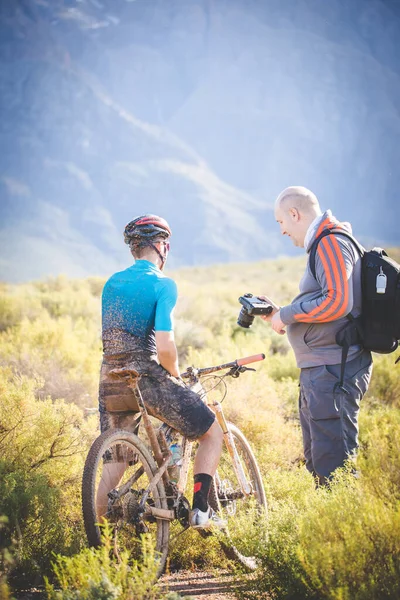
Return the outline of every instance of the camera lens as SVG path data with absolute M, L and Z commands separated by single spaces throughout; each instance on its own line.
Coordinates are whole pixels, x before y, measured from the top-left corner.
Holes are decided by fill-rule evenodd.
M 239 314 L 237 322 L 238 325 L 244 328 L 250 328 L 254 320 L 254 316 L 248 314 L 248 311 L 243 307 L 242 307 Z

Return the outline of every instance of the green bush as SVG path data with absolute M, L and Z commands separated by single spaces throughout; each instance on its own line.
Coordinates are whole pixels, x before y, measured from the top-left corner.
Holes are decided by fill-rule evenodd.
M 398 494 L 390 498 L 389 478 L 381 482 L 383 489 L 375 490 L 377 464 L 365 455 L 361 459 L 363 470 L 361 478 L 355 478 L 351 470 L 338 470 L 330 487 L 315 489 L 312 477 L 306 471 L 273 473 L 266 480 L 270 505 L 269 517 L 266 531 L 242 531 L 254 542 L 256 536 L 257 554 L 261 567 L 249 584 L 242 579 L 241 598 L 254 598 L 254 589 L 260 598 L 282 599 L 355 600 L 396 600 L 400 594 L 400 504 Z M 398 456 L 392 460 L 398 462 Z
M 253 528 L 247 529 L 244 522 L 242 529 L 242 536 L 248 538 L 253 547 L 260 567 L 249 580 L 246 576 L 238 576 L 238 592 L 240 599 L 254 599 L 256 593 L 257 599 L 273 600 L 278 599 L 296 600 L 311 599 L 319 600 L 319 596 L 310 592 L 307 583 L 307 574 L 301 562 L 299 554 L 300 527 L 299 518 L 313 490 L 312 478 L 306 472 L 297 470 L 293 472 L 285 473 L 277 471 L 269 474 L 266 483 L 269 505 L 268 518 L 264 528 L 261 523 L 257 531 Z
M 400 422 L 400 366 L 393 363 L 398 354 L 375 356 L 371 387 L 361 406 L 359 476 L 356 480 L 347 473 L 338 473 L 330 490 L 315 490 L 313 478 L 304 470 L 298 411 L 298 370 L 286 337 L 274 335 L 269 325 L 256 318 L 251 330 L 243 330 L 235 324 L 240 308 L 237 298 L 245 292 L 264 293 L 283 305 L 295 296 L 305 257 L 250 264 L 184 269 L 172 274 L 177 281 L 180 297 L 176 312 L 176 335 L 182 369 L 191 364 L 199 367 L 226 362 L 242 356 L 264 353 L 267 360 L 254 364 L 257 373 L 246 372 L 237 380 L 229 379 L 224 407 L 227 417 L 242 429 L 255 451 L 265 483 L 270 510 L 267 524 L 254 530 L 241 523 L 234 534 L 243 535 L 248 548 L 255 551 L 262 567 L 252 578 L 241 578 L 240 594 L 247 598 L 271 598 L 359 600 L 399 598 Z M 98 431 L 97 416 L 84 420 L 82 406 L 96 406 L 101 349 L 100 298 L 104 280 L 96 277 L 83 280 L 61 277 L 15 286 L 1 284 L 0 288 L 0 512 L 8 518 L 2 530 L 2 549 L 13 545 L 13 574 L 25 572 L 28 580 L 48 572 L 53 551 L 65 555 L 76 554 L 76 564 L 64 557 L 57 562 L 60 574 L 71 568 L 76 576 L 90 560 L 99 561 L 88 551 L 77 555 L 85 544 L 80 507 L 80 478 L 88 447 Z M 201 539 L 191 530 L 176 538 L 171 547 L 170 565 L 190 568 L 228 565 L 216 540 Z M 92 581 L 97 597 L 112 597 L 118 580 Z M 208 398 L 221 400 L 224 389 L 221 382 Z M 71 599 L 81 592 L 72 588 Z M 207 380 L 211 388 L 217 380 Z
M 361 445 L 362 451 L 358 459 L 358 467 L 361 474 L 363 486 L 371 495 L 380 499 L 397 511 L 400 500 L 400 411 L 396 408 L 385 406 L 380 406 L 372 410 L 361 412 L 360 424 L 361 436 Z
M 60 400 L 53 402 L 49 399 L 39 400 L 35 397 L 35 391 L 42 382 L 13 375 L 9 368 L 0 370 L 0 513 L 8 518 L 2 537 L 2 545 L 7 548 L 14 539 L 14 573 L 25 573 L 28 578 L 47 569 L 53 551 L 73 552 L 79 549 L 83 541 L 80 502 L 80 480 L 84 459 L 97 424 L 94 420 L 84 420 L 82 412 L 78 407 Z
M 121 552 L 117 561 L 113 553 L 113 543 L 111 527 L 105 526 L 102 535 L 103 545 L 99 548 L 84 549 L 73 557 L 67 557 L 58 555 L 53 563 L 53 571 L 55 578 L 55 583 L 50 583 L 46 577 L 46 589 L 48 600 L 157 600 L 163 598 L 167 600 L 179 599 L 180 595 L 163 593 L 155 582 L 157 570 L 157 564 L 151 541 L 144 536 L 142 542 L 142 559 L 140 563 L 130 560 L 128 552 Z
M 63 398 L 78 405 L 93 405 L 97 396 L 98 383 L 97 381 L 100 363 L 100 345 L 97 326 L 94 322 L 88 324 L 80 318 L 75 321 L 66 315 L 55 320 L 46 313 L 34 320 L 24 319 L 13 328 L 0 335 L 0 352 L 2 363 L 6 362 L 16 373 L 42 380 L 42 385 L 35 390 L 39 397 Z
M 197 530 L 189 529 L 183 533 L 180 525 L 172 524 L 171 536 L 172 542 L 170 545 L 167 568 L 173 571 L 183 569 L 187 570 L 198 569 L 205 569 L 226 568 L 229 563 L 221 549 L 218 539 L 214 536 L 202 538 Z
M 141 564 L 130 561 L 128 553 L 124 551 L 120 553 L 118 562 L 113 554 L 113 543 L 111 530 L 106 527 L 103 537 L 103 545 L 97 549 L 85 549 L 75 556 L 67 557 L 58 555 L 53 565 L 53 569 L 58 589 L 46 579 L 46 590 L 49 600 L 155 600 L 158 594 L 154 585 L 157 569 L 157 564 L 152 550 L 152 546 L 144 537 L 142 546 L 143 560 Z
M 400 354 L 400 352 L 396 352 L 388 355 L 373 355 L 373 372 L 369 391 L 367 397 L 372 398 L 376 404 L 385 404 L 394 406 L 400 409 L 400 364 L 395 364 L 396 357 Z
M 319 597 L 335 600 L 368 600 L 377 598 L 391 600 L 399 599 L 400 593 L 400 504 L 395 508 L 365 490 L 361 484 L 344 473 L 338 475 L 334 484 L 329 492 L 320 493 L 307 509 L 300 519 L 299 556 L 309 580 L 308 586 L 311 591 L 317 591 Z
M 12 555 L 9 547 L 0 546 L 0 600 L 11 600 L 11 594 L 9 586 L 7 580 L 7 575 L 10 570 L 13 563 Z M 3 530 L 8 521 L 6 517 L 0 515 L 0 534 Z

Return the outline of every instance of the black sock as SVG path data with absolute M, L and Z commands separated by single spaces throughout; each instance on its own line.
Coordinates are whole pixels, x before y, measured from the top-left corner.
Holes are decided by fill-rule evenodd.
M 212 476 L 204 473 L 201 473 L 194 475 L 194 488 L 193 505 L 193 509 L 197 508 L 204 512 L 208 509 L 208 496 L 212 480 Z

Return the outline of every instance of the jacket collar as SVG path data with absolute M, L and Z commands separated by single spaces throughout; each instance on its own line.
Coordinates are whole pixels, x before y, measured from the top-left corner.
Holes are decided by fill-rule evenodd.
M 333 216 L 331 211 L 327 210 L 322 215 L 318 217 L 312 222 L 307 231 L 304 242 L 304 246 L 307 253 L 309 253 L 312 245 L 314 241 L 324 230 L 329 229 L 341 230 L 351 234 L 352 230 L 350 223 L 346 222 L 340 222 Z

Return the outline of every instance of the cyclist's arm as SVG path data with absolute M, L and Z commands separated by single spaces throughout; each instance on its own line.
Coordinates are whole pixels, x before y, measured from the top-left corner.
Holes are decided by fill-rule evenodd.
M 170 374 L 178 378 L 180 377 L 178 361 L 178 355 L 174 339 L 174 331 L 165 332 L 167 331 L 155 331 L 156 338 L 157 352 L 160 363 Z
M 173 313 L 177 299 L 177 287 L 173 280 L 165 278 L 161 281 L 160 289 L 157 300 L 155 320 L 155 332 L 157 352 L 160 363 L 172 376 L 179 377 L 178 354 L 174 339 Z

